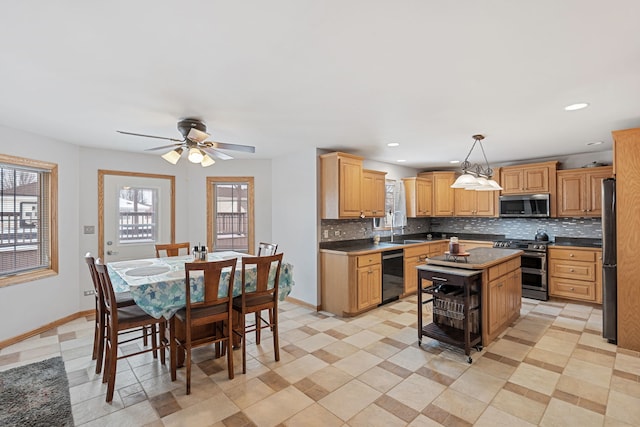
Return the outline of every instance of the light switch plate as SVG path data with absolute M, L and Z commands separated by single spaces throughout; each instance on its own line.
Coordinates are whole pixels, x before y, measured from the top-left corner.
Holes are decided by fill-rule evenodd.
M 84 234 L 95 234 L 95 226 L 91 225 L 86 225 L 82 228 L 84 228 Z

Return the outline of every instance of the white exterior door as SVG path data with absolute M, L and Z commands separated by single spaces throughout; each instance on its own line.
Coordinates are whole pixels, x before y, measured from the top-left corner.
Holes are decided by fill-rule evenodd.
M 171 243 L 172 233 L 173 196 L 172 192 L 173 184 L 172 177 L 165 178 L 145 176 L 138 174 L 133 175 L 121 174 L 103 174 L 103 184 L 102 199 L 100 205 L 102 209 L 102 252 L 104 261 L 108 262 L 155 257 L 155 243 Z

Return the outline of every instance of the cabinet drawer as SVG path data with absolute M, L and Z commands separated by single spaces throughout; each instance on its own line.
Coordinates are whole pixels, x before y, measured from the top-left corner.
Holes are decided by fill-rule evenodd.
M 363 255 L 357 256 L 357 267 L 363 267 L 381 263 L 381 257 L 380 253 L 377 253 L 373 254 Z
M 551 277 L 549 285 L 549 295 L 556 296 L 595 302 L 596 298 L 595 293 L 595 282 L 587 282 Z
M 559 277 L 577 280 L 581 280 L 594 281 L 596 278 L 595 263 L 585 262 L 579 262 L 560 260 L 552 259 L 550 262 L 549 272 L 550 276 Z
M 570 260 L 590 262 L 596 262 L 596 251 L 581 250 L 569 249 L 563 249 L 551 248 L 549 251 L 549 256 L 552 260 L 557 259 Z
M 406 247 L 404 250 L 404 258 L 406 259 L 412 257 L 422 257 L 422 258 L 426 257 L 429 253 L 429 246 L 427 245 L 419 245 L 421 246 L 410 247 Z

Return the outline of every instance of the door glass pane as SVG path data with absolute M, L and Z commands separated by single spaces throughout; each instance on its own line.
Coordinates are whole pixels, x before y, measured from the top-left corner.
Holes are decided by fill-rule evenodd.
M 248 241 L 248 183 L 239 182 L 235 183 L 226 182 L 214 184 L 214 202 L 215 221 L 214 246 L 216 251 L 222 251 L 231 250 L 239 252 L 249 252 Z
M 122 244 L 130 243 L 155 242 L 157 238 L 157 212 L 158 190 L 154 188 L 140 188 L 127 186 L 119 188 L 119 216 L 119 243 Z

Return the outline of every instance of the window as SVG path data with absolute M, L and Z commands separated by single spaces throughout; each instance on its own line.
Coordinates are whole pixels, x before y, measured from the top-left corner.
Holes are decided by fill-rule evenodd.
M 56 274 L 58 269 L 57 246 L 57 164 L 0 154 L 0 286 L 24 282 Z
M 153 188 L 136 188 L 127 186 L 119 189 L 119 244 L 156 242 L 157 232 L 157 210 L 158 190 Z
M 208 246 L 214 251 L 226 251 L 230 250 L 247 253 L 254 253 L 254 207 L 254 198 L 253 177 L 207 177 L 207 216 Z
M 373 218 L 373 228 L 376 230 L 391 230 L 392 226 L 392 214 L 395 210 L 394 205 L 396 182 L 397 181 L 386 179 L 385 206 L 385 216 L 380 218 Z

